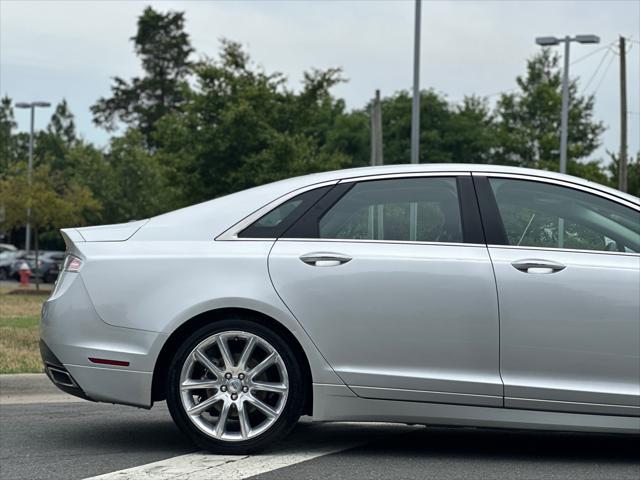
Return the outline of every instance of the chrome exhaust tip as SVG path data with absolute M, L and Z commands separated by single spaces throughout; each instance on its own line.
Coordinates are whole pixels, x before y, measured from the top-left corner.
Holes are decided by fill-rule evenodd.
M 66 370 L 49 365 L 46 365 L 47 372 L 51 380 L 57 385 L 66 387 L 79 388 L 78 386 L 70 375 Z

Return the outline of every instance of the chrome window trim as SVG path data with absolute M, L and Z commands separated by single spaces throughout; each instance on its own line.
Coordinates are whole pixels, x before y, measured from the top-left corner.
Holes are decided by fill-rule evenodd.
M 510 245 L 501 245 L 489 244 L 487 248 L 502 249 L 510 249 L 529 250 L 546 251 L 568 253 L 596 254 L 607 255 L 629 256 L 632 257 L 640 257 L 640 253 L 628 252 L 621 252 L 601 250 L 570 249 L 564 248 L 542 247 Z
M 439 171 L 437 172 L 419 172 L 397 173 L 392 173 L 373 175 L 369 175 L 357 177 L 350 177 L 341 179 L 339 183 L 349 183 L 374 180 L 382 180 L 400 178 L 439 177 L 447 177 L 470 176 L 472 172 L 468 171 Z
M 564 180 L 552 179 L 546 177 L 527 174 L 499 173 L 489 172 L 473 172 L 473 176 L 479 176 L 491 178 L 510 178 L 520 180 L 528 180 L 543 183 L 547 183 L 583 191 L 587 193 L 601 197 L 640 212 L 640 205 L 626 200 L 598 189 L 594 187 L 590 187 Z M 529 249 L 545 251 L 566 252 L 629 256 L 634 257 L 640 256 L 640 253 L 628 252 L 620 252 L 600 250 L 570 249 L 564 248 L 542 247 L 510 245 L 499 245 L 491 244 L 487 247 L 494 248 L 519 249 Z
M 387 244 L 419 245 L 424 246 L 447 246 L 480 247 L 487 247 L 487 245 L 474 243 L 452 242 L 425 242 L 417 241 L 395 240 L 358 239 L 342 239 L 320 238 L 287 238 L 283 237 L 278 239 L 271 239 L 276 241 L 297 242 L 309 242 L 350 243 L 364 243 Z
M 326 181 L 302 187 L 281 196 L 255 211 L 226 230 L 215 238 L 216 241 L 275 241 L 277 238 L 239 238 L 237 234 L 267 213 L 293 197 L 310 190 L 327 186 L 335 185 L 339 183 L 349 183 L 363 181 L 413 177 L 447 177 L 468 176 L 472 175 L 470 171 L 442 171 L 440 172 L 414 172 L 371 175 L 351 177 Z
M 216 241 L 243 240 L 253 241 L 257 240 L 264 241 L 270 240 L 272 241 L 276 238 L 239 238 L 237 234 L 264 215 L 281 204 L 298 195 L 307 191 L 327 186 L 336 185 L 340 180 L 334 180 L 322 182 L 301 187 L 283 195 L 273 200 L 236 223 L 215 238 Z
M 566 180 L 553 179 L 546 177 L 527 174 L 502 173 L 486 172 L 477 172 L 473 171 L 472 175 L 477 176 L 493 178 L 510 178 L 520 180 L 527 180 L 552 184 L 583 191 L 594 195 L 602 197 L 638 211 L 640 211 L 640 203 L 635 203 L 623 198 L 608 193 L 601 190 L 596 187 L 586 186 L 578 183 L 574 183 Z

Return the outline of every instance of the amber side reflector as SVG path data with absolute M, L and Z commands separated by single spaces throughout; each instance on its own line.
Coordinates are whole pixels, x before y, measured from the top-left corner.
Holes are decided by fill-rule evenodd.
M 95 358 L 89 357 L 88 359 L 93 363 L 120 366 L 129 366 L 131 362 L 125 361 L 123 361 L 107 359 Z

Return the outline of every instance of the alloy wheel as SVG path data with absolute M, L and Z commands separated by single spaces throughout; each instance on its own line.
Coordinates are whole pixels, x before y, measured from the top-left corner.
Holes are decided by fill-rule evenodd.
M 200 342 L 187 356 L 180 373 L 180 400 L 189 420 L 205 434 L 215 439 L 232 442 L 251 439 L 268 430 L 279 418 L 285 407 L 289 391 L 289 380 L 284 361 L 276 349 L 266 340 L 255 334 L 243 331 L 224 331 L 213 335 Z

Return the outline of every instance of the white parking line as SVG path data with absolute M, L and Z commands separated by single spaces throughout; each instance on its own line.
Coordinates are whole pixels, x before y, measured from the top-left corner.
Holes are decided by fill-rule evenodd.
M 184 455 L 140 466 L 92 477 L 91 480 L 206 480 L 217 478 L 228 480 L 243 479 L 263 473 L 355 447 L 366 443 L 361 441 L 304 451 L 282 451 L 259 455 L 235 456 L 229 456 L 198 453 Z
M 320 434 L 318 439 L 312 434 L 303 441 L 296 441 L 294 445 L 283 443 L 279 450 L 255 455 L 238 456 L 209 454 L 204 452 L 183 455 L 152 463 L 92 477 L 86 480 L 207 480 L 218 478 L 229 480 L 245 479 L 249 477 L 360 446 L 374 440 L 381 435 L 405 433 L 419 427 L 376 423 L 367 425 L 372 429 L 356 438 L 337 438 L 333 435 Z

